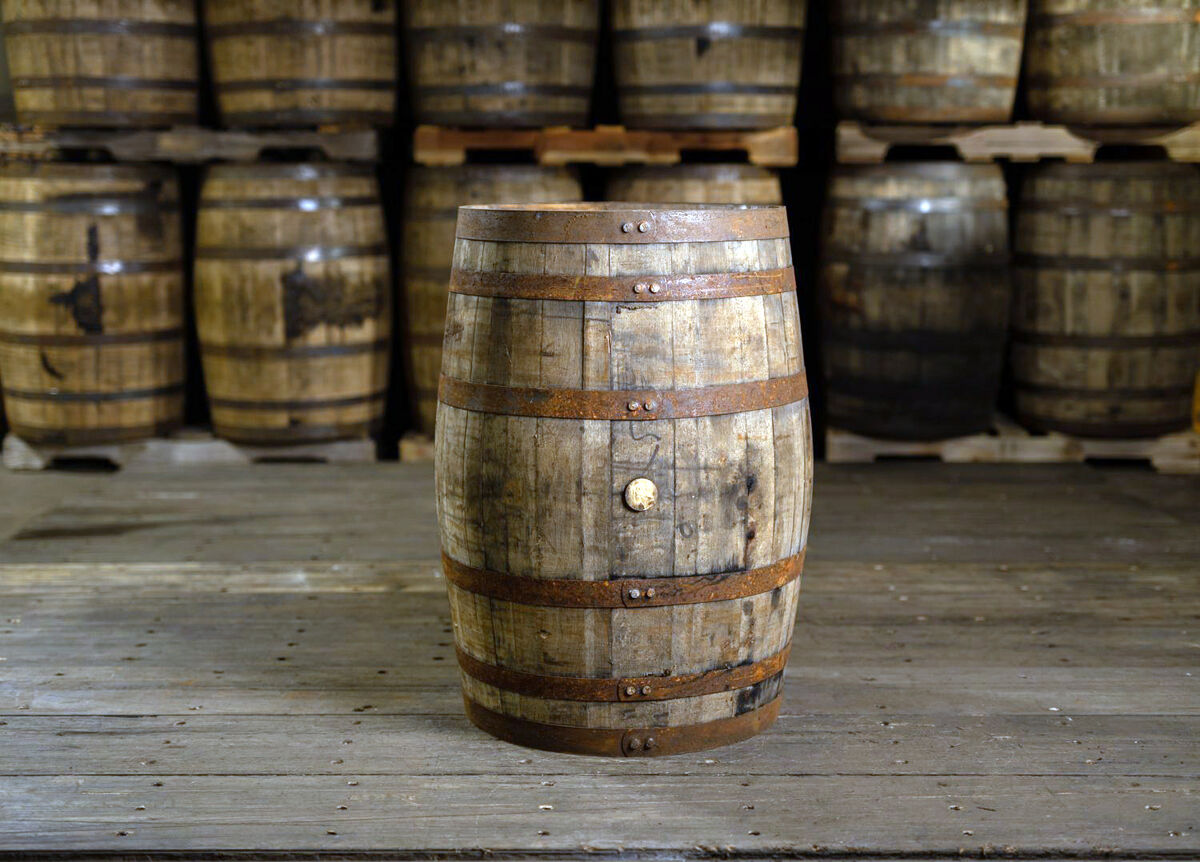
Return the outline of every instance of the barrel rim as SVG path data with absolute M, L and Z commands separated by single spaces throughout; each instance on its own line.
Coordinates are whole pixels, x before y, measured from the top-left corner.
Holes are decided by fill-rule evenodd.
M 337 177 L 375 177 L 374 165 L 340 162 L 263 163 L 259 162 L 227 163 L 211 165 L 207 170 L 206 179 L 244 178 L 249 179 L 265 178 L 270 179 L 284 178 L 304 180 Z
M 899 178 L 965 179 L 973 176 L 1003 180 L 1003 171 L 999 165 L 994 163 L 969 163 L 950 161 L 934 161 L 930 162 L 886 162 L 878 164 L 848 165 L 837 165 L 832 174 L 831 184 L 839 179 L 872 176 Z
M 786 208 L 780 205 L 738 204 L 686 204 L 631 202 L 574 202 L 557 203 L 485 204 L 466 205 L 459 208 L 456 235 L 458 239 L 544 243 L 648 244 L 773 239 L 786 239 L 789 235 Z

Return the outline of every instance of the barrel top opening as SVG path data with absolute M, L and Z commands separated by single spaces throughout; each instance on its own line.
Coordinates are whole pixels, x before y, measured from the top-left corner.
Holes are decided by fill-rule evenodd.
M 571 202 L 559 203 L 471 205 L 460 207 L 457 228 L 457 238 L 498 241 L 559 243 L 636 244 L 725 241 L 787 238 L 788 234 L 786 210 L 783 206 L 732 204 L 674 204 L 627 202 Z

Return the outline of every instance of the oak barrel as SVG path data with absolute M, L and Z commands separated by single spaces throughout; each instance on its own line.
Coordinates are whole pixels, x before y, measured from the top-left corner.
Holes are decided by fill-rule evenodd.
M 205 378 L 215 433 L 232 441 L 253 444 L 279 444 L 366 436 L 377 430 L 384 409 L 391 324 L 391 292 L 385 230 L 374 171 L 370 166 L 335 164 L 246 164 L 212 166 L 203 185 L 198 215 L 195 272 L 195 310 Z
M 766 169 L 748 165 L 732 164 L 691 164 L 687 165 L 629 167 L 616 170 L 607 183 L 606 198 L 612 201 L 631 201 L 703 203 L 782 204 L 782 192 L 778 174 Z
M 321 124 L 391 126 L 396 94 L 396 10 L 394 0 L 205 0 L 205 29 L 218 105 L 224 124 L 235 127 L 303 127 Z
M 18 121 L 43 126 L 158 127 L 197 122 L 198 68 L 197 26 L 194 0 L 36 0 L 1 0 L 4 35 Z
M 882 438 L 936 440 L 983 431 L 991 426 L 1001 377 L 1011 291 L 1005 180 L 999 166 L 933 162 L 838 168 L 832 176 L 823 229 L 823 259 L 820 283 L 828 418 L 831 427 Z
M 443 557 L 468 717 L 478 726 L 506 740 L 551 750 L 617 756 L 672 754 L 732 742 L 763 730 L 775 717 L 794 621 L 809 518 L 812 456 L 808 402 L 786 216 L 782 207 L 592 204 L 463 207 L 459 212 L 436 432 L 436 479 Z
M 1038 166 L 1024 182 L 1016 229 L 1016 285 L 1011 358 L 1019 420 L 1030 427 L 1090 437 L 1132 437 L 1155 436 L 1188 427 L 1193 384 L 1200 367 L 1200 174 L 1195 166 L 1154 162 Z
M 583 200 L 583 192 L 577 177 L 567 169 L 525 165 L 473 165 L 450 167 L 417 167 L 410 172 L 403 215 L 403 292 L 407 330 L 405 341 L 410 376 L 409 389 L 420 431 L 429 435 L 433 431 L 437 405 L 437 389 L 441 366 L 448 288 L 454 247 L 457 207 L 468 204 L 499 202 L 566 202 Z
M 1200 0 L 1031 0 L 1031 17 L 1026 66 L 1029 109 L 1033 116 L 1046 121 L 1084 125 L 1185 124 L 1200 121 Z
M 633 128 L 698 129 L 755 129 L 792 124 L 795 114 L 802 61 L 806 0 L 729 0 L 645 2 L 641 0 L 614 0 L 612 30 L 617 93 L 622 122 Z
M 841 0 L 831 4 L 836 109 L 842 117 L 870 122 L 891 123 L 1007 123 L 1011 117 L 1020 69 L 1028 0 Z
M 148 166 L 47 163 L 11 163 L 0 168 L 0 372 L 8 421 L 13 431 L 27 441 L 47 444 L 80 445 L 133 440 L 163 434 L 181 423 L 184 391 L 184 275 L 177 181 L 171 169 Z
M 583 126 L 587 121 L 595 71 L 595 49 L 599 23 L 599 0 L 561 0 L 552 4 L 531 0 L 482 0 L 444 0 L 436 3 L 405 3 L 407 56 L 413 111 L 419 123 L 462 126 L 532 127 L 554 125 Z

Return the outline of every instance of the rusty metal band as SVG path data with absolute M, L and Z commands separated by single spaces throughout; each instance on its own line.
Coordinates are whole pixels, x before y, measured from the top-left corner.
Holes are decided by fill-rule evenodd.
M 777 718 L 781 702 L 778 696 L 763 706 L 733 717 L 697 724 L 668 727 L 638 728 L 622 730 L 583 728 L 546 724 L 503 715 L 480 705 L 464 695 L 465 710 L 468 718 L 476 727 L 500 739 L 527 747 L 558 752 L 602 756 L 662 756 L 693 752 L 726 745 L 753 737 L 768 728 Z
M 39 201 L 0 201 L 0 212 L 49 213 L 60 215 L 86 215 L 99 216 L 137 214 L 152 214 L 177 211 L 179 207 L 177 200 L 163 200 L 143 194 L 113 195 L 99 195 L 80 194 L 50 197 Z
M 390 91 L 396 88 L 395 82 L 390 79 L 291 78 L 290 78 L 288 79 L 259 79 L 230 81 L 215 83 L 215 89 L 221 93 L 234 93 L 266 90 L 274 92 L 304 90 L 367 90 Z
M 1031 16 L 1031 23 L 1036 27 L 1117 25 L 1164 24 L 1177 24 L 1200 23 L 1200 12 L 1191 9 L 1136 8 L 1127 6 L 1118 10 L 1086 10 L 1062 13 L 1039 13 Z
M 555 275 L 452 271 L 449 292 L 482 297 L 497 297 L 509 299 L 628 302 L 653 302 L 722 299 L 782 294 L 796 289 L 794 270 L 790 267 L 783 269 L 734 273 L 624 277 Z
M 618 42 L 648 41 L 670 39 L 738 39 L 799 40 L 804 37 L 804 27 L 751 25 L 732 22 L 716 21 L 703 24 L 620 29 L 612 30 L 612 38 Z
M 1094 336 L 1057 333 L 1039 333 L 1023 331 L 1012 331 L 1012 339 L 1016 343 L 1039 346 L 1087 349 L 1134 349 L 1189 348 L 1200 344 L 1200 331 L 1152 335 L 1122 335 Z
M 0 343 L 57 347 L 88 347 L 112 345 L 126 345 L 174 342 L 183 338 L 185 332 L 181 327 L 141 333 L 100 334 L 37 334 L 0 331 Z
M 1190 201 L 1129 202 L 1117 205 L 1110 203 L 1099 203 L 1089 200 L 1024 200 L 1018 208 L 1023 212 L 1043 212 L 1061 215 L 1106 215 L 1114 217 L 1127 217 L 1135 215 L 1163 216 L 1168 215 L 1200 215 L 1200 200 Z
M 789 236 L 786 210 L 783 206 L 701 205 L 676 204 L 640 207 L 626 204 L 589 203 L 585 204 L 476 205 L 460 207 L 456 230 L 458 238 L 502 242 L 635 244 L 784 239 Z
M 784 670 L 791 647 L 790 642 L 783 650 L 758 662 L 717 668 L 702 672 L 670 676 L 652 676 L 603 679 L 541 675 L 522 672 L 481 661 L 456 647 L 459 665 L 463 672 L 482 683 L 523 695 L 547 699 L 592 702 L 649 702 L 714 694 L 746 688 L 776 675 Z
M 199 88 L 196 80 L 172 79 L 154 79 L 131 76 L 86 76 L 64 75 L 60 76 L 23 77 L 12 79 L 12 85 L 17 88 L 29 89 L 42 88 L 80 88 L 89 87 L 126 90 L 162 90 L 195 91 Z
M 363 245 L 325 246 L 321 245 L 289 247 L 251 247 L 205 246 L 196 248 L 195 257 L 199 259 L 230 260 L 302 260 L 306 262 L 314 262 L 355 257 L 371 257 L 384 256 L 388 253 L 386 243 Z
M 141 400 L 172 396 L 183 395 L 184 385 L 180 383 L 160 387 L 126 390 L 111 392 L 75 392 L 18 390 L 5 386 L 3 390 L 6 397 L 35 401 L 72 402 L 115 402 Z
M 956 252 L 907 252 L 885 253 L 860 253 L 853 250 L 833 248 L 829 250 L 823 258 L 828 263 L 838 263 L 861 267 L 932 268 L 1004 269 L 1011 265 L 1008 254 Z
M 540 84 L 521 81 L 506 81 L 502 82 L 481 84 L 421 85 L 414 88 L 416 95 L 421 96 L 454 95 L 475 96 L 515 96 L 536 95 L 590 98 L 592 86 L 548 84 Z
M 1030 75 L 1027 80 L 1029 85 L 1035 87 L 1051 87 L 1063 89 L 1088 89 L 1104 87 L 1122 88 L 1159 86 L 1165 84 L 1200 83 L 1200 72 L 1184 73 L 1169 72 L 1158 72 L 1112 75 L 1097 75 L 1061 76 L 1052 74 Z
M 952 213 L 981 210 L 1004 211 L 1008 209 L 1007 201 L 1002 198 L 963 197 L 894 198 L 834 196 L 829 199 L 829 205 L 871 211 L 909 211 L 924 214 Z
M 1193 271 L 1200 270 L 1200 257 L 1188 258 L 1137 257 L 1133 256 L 1092 257 L 1019 254 L 1013 259 L 1016 266 L 1055 270 L 1116 271 L 1139 271 L 1162 272 Z
M 835 37 L 880 36 L 894 35 L 901 36 L 925 35 L 946 36 L 985 36 L 1020 39 L 1024 36 L 1024 24 L 977 20 L 960 20 L 928 18 L 885 21 L 837 21 L 834 25 Z M 836 19 L 838 6 L 834 4 L 831 8 Z
M 442 42 L 484 38 L 507 39 L 534 39 L 541 41 L 576 42 L 586 44 L 592 44 L 598 36 L 595 28 L 513 22 L 505 22 L 495 24 L 407 27 L 412 42 Z
M 79 19 L 44 18 L 3 22 L 4 34 L 84 34 L 154 36 L 195 39 L 199 30 L 195 24 L 189 24 L 121 19 Z
M 387 21 L 347 21 L 324 19 L 309 20 L 272 20 L 244 21 L 205 27 L 209 40 L 254 36 L 317 36 L 340 35 L 372 36 L 389 39 L 394 38 L 391 22 Z
M 375 179 L 375 169 L 373 165 L 365 164 L 335 163 L 273 163 L 254 162 L 241 164 L 229 163 L 213 165 L 208 170 L 208 176 L 214 178 L 243 178 L 247 179 L 280 178 L 303 180 L 315 180 L 323 178 L 341 178 L 350 177 Z M 202 200 L 201 206 L 207 206 L 209 198 Z
M 103 260 L 88 262 L 43 262 L 21 261 L 0 261 L 0 273 L 43 275 L 41 274 L 69 274 L 73 275 L 98 274 L 113 275 L 172 272 L 182 274 L 183 266 L 181 261 L 140 261 Z
M 301 196 L 293 197 L 233 199 L 227 198 L 202 200 L 199 205 L 200 210 L 223 209 L 294 209 L 308 212 L 325 209 L 337 209 L 355 207 L 380 206 L 380 199 L 374 195 L 365 196 Z
M 338 356 L 360 355 L 384 352 L 389 348 L 390 342 L 387 338 L 373 341 L 353 344 L 302 345 L 290 346 L 228 345 L 201 344 L 201 352 L 206 357 L 223 357 L 249 359 L 320 358 Z
M 790 583 L 801 576 L 805 551 L 758 569 L 710 574 L 649 578 L 625 577 L 603 581 L 592 581 L 534 578 L 472 567 L 452 559 L 442 552 L 443 572 L 448 581 L 463 590 L 492 598 L 521 604 L 548 607 L 606 609 L 658 607 L 732 600 L 766 593 Z
M 1009 122 L 1012 108 L 978 107 L 895 107 L 877 106 L 870 109 L 869 113 L 865 114 L 855 105 L 845 104 L 842 109 L 852 118 L 870 122 L 883 122 L 903 124 L 922 123 L 943 123 L 960 125 L 967 122 L 1003 124 Z M 841 101 L 845 99 L 844 88 L 837 88 L 834 96 Z
M 1017 83 L 1017 76 L 984 75 L 898 73 L 839 73 L 834 76 L 838 81 L 867 84 L 893 84 L 904 87 L 930 88 L 941 87 L 984 88 L 996 88 L 1005 89 L 1015 87 Z
M 239 127 L 261 127 L 273 128 L 278 126 L 284 121 L 303 125 L 345 122 L 362 123 L 376 125 L 389 125 L 393 120 L 392 110 L 369 111 L 354 109 L 307 109 L 295 108 L 264 111 L 230 111 L 222 108 L 221 115 L 227 125 Z
M 362 422 L 339 424 L 312 424 L 290 425 L 285 428 L 263 428 L 232 425 L 218 421 L 213 422 L 214 433 L 219 437 L 239 444 L 267 446 L 284 446 L 301 442 L 318 442 L 369 437 L 379 433 L 382 427 L 382 420 L 376 417 Z
M 16 421 L 9 422 L 14 434 L 27 442 L 51 445 L 78 446 L 106 444 L 164 436 L 181 427 L 183 422 L 176 420 L 169 420 L 161 422 L 142 425 L 89 427 L 85 428 L 41 428 L 25 425 Z
M 1062 397 L 1096 398 L 1106 400 L 1123 400 L 1191 399 L 1195 388 L 1191 385 L 1169 387 L 1117 387 L 1095 388 L 1060 386 L 1035 383 L 1016 378 L 1015 385 L 1016 392 Z
M 297 411 L 330 409 L 355 406 L 383 400 L 386 395 L 385 389 L 361 395 L 332 399 L 277 400 L 253 400 L 229 399 L 209 396 L 209 402 L 212 407 L 228 409 L 269 411 L 274 410 Z
M 609 421 L 645 421 L 696 418 L 771 409 L 800 401 L 809 396 L 805 373 L 790 376 L 686 390 L 590 390 L 513 387 L 474 383 L 442 375 L 439 384 L 439 401 L 455 408 L 482 413 L 527 417 Z
M 798 84 L 766 84 L 744 83 L 729 81 L 709 81 L 671 84 L 639 85 L 627 85 L 620 88 L 621 96 L 684 95 L 725 94 L 738 95 L 769 95 L 794 96 L 798 90 Z

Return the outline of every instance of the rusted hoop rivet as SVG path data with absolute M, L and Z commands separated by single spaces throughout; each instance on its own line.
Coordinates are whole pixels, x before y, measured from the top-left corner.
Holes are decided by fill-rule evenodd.
M 656 401 L 652 400 L 648 400 L 643 404 L 645 411 L 654 411 L 658 406 Z
M 645 594 L 648 599 L 655 597 L 655 589 L 652 587 L 646 589 Z
M 642 746 L 641 740 L 635 737 L 629 740 L 628 746 L 630 750 L 639 750 Z
M 648 737 L 645 742 L 645 748 L 648 749 L 655 747 L 657 741 L 652 737 Z
M 652 283 L 649 287 L 649 291 L 653 294 L 657 294 L 661 292 L 662 288 L 660 284 L 656 283 Z
M 630 509 L 640 512 L 645 511 L 654 506 L 657 500 L 658 490 L 654 482 L 644 477 L 639 477 L 629 482 L 624 489 L 624 500 Z M 631 597 L 636 598 L 632 590 Z
M 628 594 L 631 599 L 636 599 L 640 598 L 641 594 L 640 590 L 636 588 L 628 590 Z
M 630 685 L 625 688 L 625 694 L 628 696 L 634 696 L 637 692 L 637 687 Z
M 643 283 L 636 283 L 633 287 L 633 291 L 639 294 L 644 292 L 648 287 Z M 653 286 L 649 289 L 654 292 Z
M 650 227 L 649 222 L 643 221 L 638 224 L 637 228 L 640 233 L 647 233 Z
M 635 412 L 640 409 L 640 402 L 630 400 L 627 404 L 627 410 L 631 412 Z
M 632 222 L 626 222 L 621 225 L 621 229 L 623 233 L 628 233 L 632 231 L 634 226 Z
M 640 690 L 642 695 L 648 695 L 652 692 L 651 686 L 647 685 L 643 685 Z

